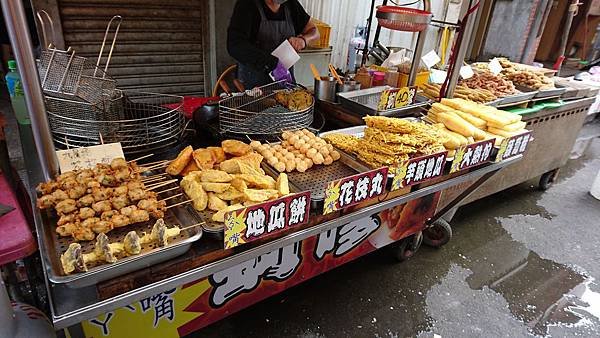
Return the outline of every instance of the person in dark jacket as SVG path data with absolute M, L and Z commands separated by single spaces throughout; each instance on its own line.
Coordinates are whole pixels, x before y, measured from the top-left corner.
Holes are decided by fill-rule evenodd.
M 318 30 L 298 0 L 238 0 L 233 11 L 228 29 L 227 47 L 230 55 L 238 62 L 238 78 L 244 85 L 248 89 L 267 84 L 273 81 L 270 75 L 277 81 L 285 79 L 289 81 L 293 75 L 281 64 L 277 58 L 271 55 L 272 51 L 280 45 L 283 41 L 288 40 L 296 51 L 304 50 L 310 42 L 319 39 Z

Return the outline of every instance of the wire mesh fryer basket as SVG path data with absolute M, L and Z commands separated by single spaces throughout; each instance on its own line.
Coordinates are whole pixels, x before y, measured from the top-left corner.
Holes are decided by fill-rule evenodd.
M 100 120 L 81 118 L 81 114 L 76 117 L 68 116 L 63 109 L 55 110 L 56 106 L 47 105 L 48 115 L 54 143 L 61 149 L 94 145 L 105 143 L 120 142 L 125 153 L 129 154 L 147 152 L 177 143 L 183 133 L 185 125 L 185 119 L 180 110 L 183 103 L 183 97 L 174 95 L 137 92 L 127 91 L 113 101 L 117 105 L 121 105 L 123 109 L 121 118 L 117 120 Z
M 313 122 L 314 98 L 308 107 L 304 109 L 296 111 L 291 111 L 277 102 L 275 96 L 278 92 L 293 89 L 304 89 L 297 85 L 290 88 L 290 85 L 281 82 L 276 82 L 241 93 L 234 94 L 233 96 L 220 101 L 219 106 L 219 121 L 221 134 L 230 134 L 253 135 L 255 139 L 270 135 L 280 134 L 284 130 L 299 129 L 308 127 Z

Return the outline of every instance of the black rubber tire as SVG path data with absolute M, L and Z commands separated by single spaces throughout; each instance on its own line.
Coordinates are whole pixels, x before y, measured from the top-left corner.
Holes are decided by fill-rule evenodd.
M 540 190 L 545 191 L 550 188 L 553 184 L 555 180 L 557 174 L 557 170 L 553 170 L 545 173 L 541 176 L 539 182 L 538 186 Z
M 420 247 L 423 242 L 423 236 L 421 232 L 403 239 L 399 243 L 394 249 L 394 256 L 398 262 L 403 262 L 413 257 L 416 253 Z
M 441 218 L 437 220 L 430 226 L 423 230 L 423 243 L 431 247 L 439 248 L 448 243 L 452 237 L 452 229 L 449 223 Z

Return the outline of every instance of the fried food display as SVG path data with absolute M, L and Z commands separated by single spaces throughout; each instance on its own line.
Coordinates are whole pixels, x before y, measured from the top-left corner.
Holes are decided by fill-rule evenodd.
M 252 151 L 250 146 L 239 141 L 231 142 L 224 141 L 222 145 L 224 154 L 243 154 L 221 161 L 218 168 L 205 169 L 189 172 L 181 181 L 180 185 L 190 200 L 194 209 L 201 212 L 207 211 L 216 212 L 210 216 L 213 222 L 224 222 L 224 215 L 229 211 L 246 206 L 278 198 L 289 194 L 289 186 L 287 178 L 278 177 L 279 185 L 274 178 L 265 174 L 260 165 L 264 157 Z
M 353 135 L 344 134 L 340 133 L 332 133 L 334 134 L 329 134 L 323 137 L 324 140 L 335 147 L 351 154 L 357 147 L 360 139 Z
M 62 237 L 72 237 L 77 241 L 93 240 L 97 234 L 109 232 L 113 229 L 129 225 L 134 223 L 145 222 L 151 218 L 162 218 L 166 209 L 166 202 L 158 200 L 156 193 L 149 191 L 141 180 L 139 173 L 139 169 L 135 163 L 128 163 L 122 158 L 115 158 L 108 164 L 98 164 L 92 169 L 86 169 L 67 172 L 60 175 L 53 181 L 42 183 L 37 187 L 38 192 L 42 194 L 37 201 L 37 207 L 41 209 L 54 209 L 59 217 L 57 224 L 56 232 Z
M 340 154 L 329 144 L 321 138 L 316 136 L 308 130 L 304 129 L 297 131 L 286 131 L 282 133 L 283 141 L 279 144 L 275 145 L 269 144 L 262 144 L 257 141 L 253 141 L 250 145 L 263 156 L 268 163 L 279 172 L 294 172 L 292 171 L 304 172 L 314 165 L 329 165 L 340 158 Z
M 336 146 L 342 148 L 339 144 L 351 143 L 352 147 L 346 146 L 345 151 L 356 155 L 358 159 L 374 169 L 386 166 L 394 166 L 410 158 L 434 153 L 445 150 L 436 129 L 426 124 L 403 119 L 378 116 L 368 116 L 364 118 L 366 125 L 363 138 L 357 138 L 342 134 L 330 134 L 325 139 Z
M 457 148 L 465 145 L 471 142 L 494 138 L 496 146 L 499 146 L 505 137 L 510 137 L 522 133 L 525 129 L 526 123 L 521 121 L 521 116 L 500 110 L 494 107 L 484 105 L 461 99 L 442 99 L 440 103 L 434 103 L 428 112 L 427 117 L 444 136 L 444 146 L 451 152 Z
M 275 95 L 275 99 L 277 102 L 291 111 L 300 111 L 309 108 L 313 103 L 313 97 L 311 93 L 306 90 L 300 89 L 294 90 L 284 90 L 278 91 Z
M 185 147 L 179 154 L 176 159 L 171 162 L 166 168 L 166 172 L 171 175 L 179 175 L 184 169 L 188 164 L 193 154 L 193 148 L 190 146 Z
M 469 100 L 476 102 L 483 103 L 494 101 L 498 98 L 498 92 L 484 86 L 475 86 L 471 87 L 465 84 L 458 84 L 454 92 L 454 97 L 461 98 Z M 423 89 L 424 95 L 433 100 L 438 100 L 440 95 L 441 85 L 439 84 L 424 84 L 419 86 Z M 512 87 L 512 83 L 505 81 L 508 82 Z M 473 81 L 471 77 L 469 80 Z
M 142 249 L 142 245 L 155 243 L 160 247 L 168 246 L 168 240 L 177 236 L 181 233 L 181 228 L 175 226 L 170 228 L 165 225 L 164 220 L 161 218 L 154 223 L 150 234 L 143 233 L 141 237 L 134 231 L 128 232 L 122 242 L 118 242 L 110 243 L 108 238 L 103 232 L 97 236 L 93 251 L 88 253 L 83 253 L 80 243 L 71 243 L 65 252 L 61 255 L 60 259 L 63 270 L 66 274 L 70 274 L 74 272 L 84 272 L 88 270 L 88 265 L 92 263 L 104 262 L 107 263 L 114 263 L 118 260 L 117 256 L 121 256 L 125 257 L 140 254 Z
M 503 68 L 502 75 L 515 84 L 538 90 L 549 89 L 555 88 L 554 81 L 550 78 L 546 76 L 541 72 L 537 72 L 533 70 L 524 68 L 524 67 L 514 63 L 506 58 L 497 58 Z

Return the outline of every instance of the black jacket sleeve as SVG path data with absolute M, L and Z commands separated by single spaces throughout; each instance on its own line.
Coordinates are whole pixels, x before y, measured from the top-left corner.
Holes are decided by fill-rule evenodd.
M 260 15 L 257 8 L 252 1 L 238 0 L 235 5 L 228 29 L 227 46 L 230 55 L 239 62 L 256 70 L 270 72 L 276 67 L 278 60 L 267 51 L 263 50 L 256 46 L 253 40 L 253 31 L 260 21 Z

